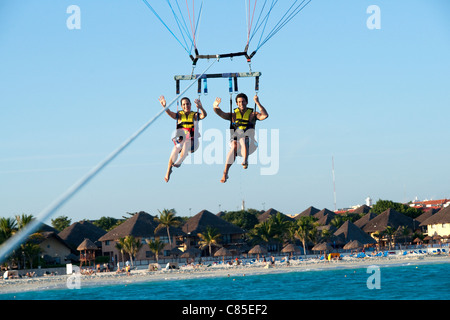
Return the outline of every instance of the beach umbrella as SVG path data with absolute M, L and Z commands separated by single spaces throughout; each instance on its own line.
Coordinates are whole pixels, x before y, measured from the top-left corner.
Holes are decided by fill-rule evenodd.
M 222 256 L 223 258 L 223 262 L 225 257 L 226 256 L 230 256 L 232 255 L 230 251 L 223 247 L 221 248 L 215 252 L 214 256 L 219 257 L 217 256 Z
M 178 248 L 177 247 L 173 248 L 171 251 L 170 249 L 170 254 L 175 256 L 177 257 L 183 254 L 183 252 Z
M 266 254 L 268 252 L 267 249 L 259 245 L 254 246 L 251 250 L 250 249 L 248 253 L 251 254 L 257 254 L 257 257 L 259 261 L 259 254 Z
M 427 236 L 422 240 L 427 241 L 432 240 L 432 237 L 428 235 L 429 236 Z
M 422 243 L 422 240 L 418 237 L 414 239 L 413 242 L 416 243 Z
M 299 248 L 298 248 L 293 244 L 287 244 L 281 251 L 281 252 L 286 253 L 300 252 Z
M 179 257 L 183 258 L 187 258 L 185 259 L 191 258 L 195 258 L 196 256 L 201 254 L 201 251 L 198 249 L 194 248 L 190 248 L 186 250 L 185 250 L 183 254 Z
M 343 248 L 347 250 L 348 249 L 356 249 L 360 248 L 364 246 L 362 243 L 357 240 L 354 240 L 346 244 Z
M 264 254 L 268 252 L 267 249 L 262 246 L 258 245 L 255 246 L 250 250 L 249 251 L 250 254 Z
M 182 255 L 184 253 L 177 247 L 174 248 L 170 250 L 170 255 L 175 256 L 177 261 L 178 261 L 178 257 Z
M 312 250 L 315 251 L 328 251 L 333 249 L 333 247 L 328 243 L 324 242 L 319 244 L 318 244 L 313 247 Z
M 313 247 L 312 250 L 315 251 L 324 251 L 324 258 L 327 251 L 330 251 L 334 248 L 328 243 L 324 242 L 319 244 L 318 244 Z
M 239 256 L 242 252 L 242 248 L 237 247 L 239 246 L 233 245 L 229 247 L 228 248 L 228 249 L 230 252 L 232 256 Z

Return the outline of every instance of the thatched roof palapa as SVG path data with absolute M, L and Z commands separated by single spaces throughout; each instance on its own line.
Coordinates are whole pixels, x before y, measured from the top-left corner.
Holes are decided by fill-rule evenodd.
M 58 235 L 60 237 L 68 243 L 74 250 L 87 238 L 91 239 L 92 242 L 97 243 L 98 239 L 106 234 L 107 232 L 88 221 L 80 221 L 72 224 L 68 227 L 61 231 Z
M 355 220 L 354 224 L 361 229 L 363 229 L 367 224 L 370 221 L 374 218 L 377 217 L 377 214 L 372 212 L 369 212 L 362 217 L 356 221 Z
M 268 252 L 266 248 L 260 245 L 257 245 L 252 248 L 252 249 L 247 252 L 250 254 L 266 254 Z
M 415 220 L 401 213 L 400 213 L 393 209 L 388 209 L 383 212 L 376 217 L 369 221 L 363 229 L 364 232 L 371 233 L 379 231 L 384 231 L 388 226 L 396 229 L 400 226 L 405 226 L 410 229 L 414 230 L 418 224 Z
M 286 253 L 296 252 L 300 252 L 300 249 L 293 244 L 289 243 L 291 244 L 287 244 L 281 251 L 281 252 Z
M 364 247 L 364 245 L 362 243 L 357 240 L 354 240 L 350 242 L 346 244 L 346 245 L 342 248 L 348 250 L 352 249 L 356 249 Z
M 419 226 L 424 226 L 428 225 L 439 224 L 450 223 L 450 205 L 446 207 L 441 209 L 441 210 L 422 222 Z
M 197 214 L 186 221 L 182 228 L 183 232 L 195 236 L 199 233 L 203 233 L 209 227 L 216 228 L 221 235 L 230 234 L 244 234 L 246 231 L 236 226 L 213 214 L 207 210 L 203 210 Z
M 116 240 L 130 235 L 136 238 L 150 238 L 156 236 L 166 236 L 167 234 L 165 227 L 161 229 L 155 234 L 155 229 L 158 225 L 153 216 L 145 212 L 141 211 L 141 212 L 135 214 L 124 222 L 107 233 L 100 238 L 99 241 Z M 180 235 L 185 235 L 180 228 L 170 227 L 169 230 L 171 236 Z
M 364 204 L 355 209 L 352 213 L 361 214 L 365 214 L 370 212 L 371 208 L 368 206 Z
M 231 256 L 233 254 L 230 251 L 223 247 L 222 247 L 214 253 L 214 256 L 223 256 L 223 257 L 227 256 Z
M 344 243 L 350 242 L 356 240 L 363 244 L 377 244 L 376 240 L 371 237 L 366 233 L 356 226 L 356 225 L 349 221 L 347 221 L 333 234 L 336 236 L 341 239 Z
M 320 210 L 312 206 L 310 206 L 310 207 L 306 209 L 302 212 L 296 216 L 295 217 L 294 219 L 298 220 L 299 219 L 302 217 L 314 216 L 314 215 L 320 211 Z
M 96 244 L 94 243 L 89 239 L 84 239 L 84 240 L 77 248 L 78 251 L 91 250 L 97 250 L 98 248 Z
M 337 215 L 333 212 L 326 208 L 325 208 L 314 214 L 315 215 L 313 216 L 319 220 L 326 216 L 332 217 L 331 218 L 331 219 Z
M 274 216 L 276 216 L 279 212 L 286 220 L 290 221 L 293 221 L 294 219 L 276 210 L 276 209 L 271 208 L 266 211 L 258 216 L 258 220 L 259 222 L 263 222 L 269 219 Z
M 201 250 L 192 247 L 184 251 L 180 257 L 183 258 L 193 258 L 200 255 L 201 254 Z
M 316 245 L 311 249 L 314 251 L 328 251 L 333 250 L 333 248 L 329 243 L 323 242 Z
M 414 220 L 416 220 L 420 223 L 423 223 L 424 221 L 432 216 L 438 212 L 439 212 L 440 209 L 432 208 L 428 210 L 424 210 L 424 213 L 423 213 Z

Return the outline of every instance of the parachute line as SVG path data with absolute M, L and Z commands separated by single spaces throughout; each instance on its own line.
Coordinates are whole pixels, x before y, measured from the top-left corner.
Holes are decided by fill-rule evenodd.
M 259 50 L 263 45 L 277 33 L 290 21 L 308 5 L 312 0 L 303 0 L 295 9 L 291 10 L 297 1 L 294 2 L 289 9 L 272 29 L 263 41 L 260 43 L 255 51 Z
M 147 6 L 154 14 L 166 28 L 173 36 L 177 41 L 185 50 L 189 55 L 190 53 L 188 50 L 182 43 L 174 33 L 167 25 L 162 19 L 148 2 L 147 0 L 142 0 Z
M 81 179 L 73 185 L 57 199 L 54 201 L 46 208 L 38 214 L 37 218 L 33 220 L 29 223 L 12 237 L 10 238 L 0 246 L 0 263 L 3 263 L 6 259 L 7 255 L 25 241 L 28 236 L 36 231 L 44 221 L 52 216 L 68 201 L 85 186 L 103 169 L 107 166 L 148 128 L 174 103 L 190 88 L 198 81 L 194 80 L 187 86 L 185 90 L 177 96 L 150 120 L 123 143 L 118 148 L 92 169 Z M 212 66 L 216 61 L 215 59 L 204 71 L 201 76 L 203 76 Z
M 191 45 L 193 41 L 192 38 L 191 38 L 184 19 L 183 15 L 181 15 L 182 21 L 183 19 L 183 24 L 180 22 L 182 22 L 175 12 L 169 0 L 166 0 L 167 3 L 172 11 L 173 16 L 183 39 L 185 43 L 185 48 L 187 48 L 189 46 L 186 41 L 186 38 L 189 38 Z M 188 52 L 190 55 L 191 50 L 189 50 Z M 178 2 L 176 0 L 176 2 L 178 6 Z M 186 37 L 185 35 L 186 33 Z

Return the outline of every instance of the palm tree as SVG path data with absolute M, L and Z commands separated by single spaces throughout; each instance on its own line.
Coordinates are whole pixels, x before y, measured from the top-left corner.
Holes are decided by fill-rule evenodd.
M 301 217 L 297 222 L 297 229 L 295 233 L 296 237 L 302 242 L 303 246 L 304 253 L 306 256 L 306 243 L 311 240 L 316 232 L 316 226 L 314 218 L 310 217 Z
M 270 243 L 274 236 L 274 224 L 270 219 L 265 221 L 264 221 L 255 226 L 255 227 L 251 232 L 249 235 L 254 243 L 265 243 L 266 245 Z
M 216 228 L 213 228 L 209 226 L 207 226 L 205 231 L 202 233 L 198 233 L 197 236 L 201 239 L 199 242 L 200 248 L 203 249 L 207 247 L 209 247 L 209 254 L 211 257 L 212 253 L 212 245 L 218 245 L 219 239 L 221 235 Z
M 272 231 L 273 229 L 272 238 L 276 240 L 277 242 L 278 252 L 279 250 L 279 245 L 283 243 L 285 238 L 286 238 L 289 227 L 289 221 L 287 221 L 286 217 L 279 212 L 276 212 L 278 213 L 270 218 L 271 227 Z
M 342 226 L 342 224 L 345 222 L 343 217 L 339 215 L 337 215 L 330 221 L 330 225 L 334 226 L 337 230 L 338 229 Z
M 391 245 L 393 241 L 393 237 L 395 233 L 395 229 L 389 226 L 387 226 L 383 233 L 387 238 L 388 239 L 389 249 L 391 249 Z
M 17 222 L 15 219 L 11 218 L 6 218 L 2 217 L 1 219 L 0 217 L 0 243 L 1 243 L 5 241 L 13 235 L 17 230 Z
M 381 247 L 381 241 L 383 237 L 383 232 L 377 231 L 373 233 L 372 236 L 373 237 L 377 239 L 377 244 L 379 250 Z
M 115 248 L 119 250 L 121 254 L 122 258 L 122 263 L 124 263 L 124 238 L 119 238 L 116 243 L 115 246 Z M 120 267 L 120 262 L 119 264 L 119 269 Z
M 15 218 L 17 222 L 17 226 L 18 230 L 22 229 L 24 227 L 34 219 L 33 215 L 29 215 L 23 214 L 20 216 L 18 215 L 17 214 Z
M 159 240 L 150 240 L 146 239 L 146 241 L 151 251 L 155 253 L 156 259 L 157 264 L 158 263 L 159 251 L 160 253 L 163 249 L 165 245 L 164 243 Z
M 179 226 L 181 222 L 180 221 L 177 217 L 175 217 L 176 212 L 175 209 L 163 209 L 162 213 L 158 210 L 160 214 L 160 218 L 156 217 L 153 219 L 158 223 L 159 223 L 157 227 L 155 229 L 155 234 L 161 229 L 165 227 L 166 228 L 170 246 L 172 246 L 172 243 L 170 235 L 169 229 L 171 226 L 175 227 Z
M 123 240 L 123 250 L 129 254 L 132 266 L 134 265 L 133 260 L 133 255 L 134 257 L 142 246 L 142 244 L 140 240 L 133 237 L 132 235 L 127 235 Z
M 30 269 L 33 269 L 33 261 L 36 257 L 39 258 L 39 254 L 41 253 L 41 249 L 38 243 L 42 242 L 44 238 L 43 237 L 41 233 L 35 233 L 31 235 L 30 235 L 29 239 L 23 244 L 20 245 L 20 247 L 24 260 L 24 266 L 22 267 L 26 268 L 26 261 L 25 259 L 28 259 L 30 267 Z
M 406 247 L 406 240 L 411 233 L 411 230 L 406 226 L 400 226 L 395 233 L 397 235 L 400 237 L 403 237 L 404 243 Z

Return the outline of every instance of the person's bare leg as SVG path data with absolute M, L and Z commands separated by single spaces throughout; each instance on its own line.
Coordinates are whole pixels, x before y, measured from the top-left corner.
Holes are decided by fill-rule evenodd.
M 228 173 L 231 166 L 235 160 L 237 149 L 237 142 L 232 140 L 231 147 L 228 153 L 226 162 L 225 166 L 225 170 L 224 170 L 222 179 L 220 181 L 221 183 L 225 183 L 227 181 L 228 177 Z
M 176 162 L 174 161 L 173 167 L 179 168 L 184 160 L 187 156 L 189 152 L 187 151 L 190 150 L 191 146 L 190 140 L 188 140 L 184 142 L 180 153 L 180 156 Z
M 247 169 L 248 167 L 248 151 L 249 147 L 248 142 L 248 138 L 244 137 L 239 140 L 240 145 L 241 149 L 241 154 L 243 158 L 243 160 L 242 165 L 244 169 Z
M 173 163 L 176 161 L 178 153 L 179 153 L 179 149 L 175 146 L 172 151 L 170 156 L 166 173 L 164 179 L 167 183 L 170 179 L 170 176 L 172 172 Z

